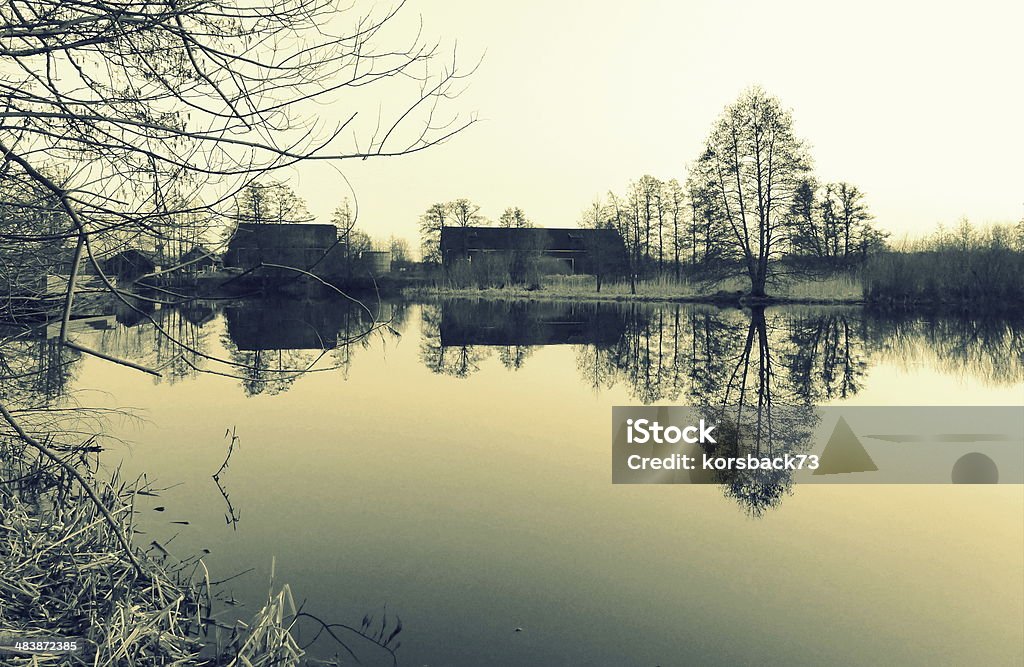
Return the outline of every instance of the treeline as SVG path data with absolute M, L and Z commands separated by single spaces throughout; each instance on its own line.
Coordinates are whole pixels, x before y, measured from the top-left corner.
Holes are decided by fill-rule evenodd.
M 695 269 L 719 273 L 743 259 L 742 247 L 736 244 L 728 225 L 722 224 L 721 206 L 712 187 L 691 175 L 682 186 L 677 179 L 662 180 L 650 175 L 643 175 L 620 193 L 609 191 L 605 199 L 598 198 L 584 211 L 579 222 L 582 227 L 616 229 L 625 240 L 638 275 L 644 277 L 669 273 L 679 278 Z M 871 224 L 872 219 L 862 191 L 854 185 L 844 182 L 820 184 L 811 176 L 800 181 L 787 214 L 782 222 L 787 234 L 777 242 L 776 252 L 794 267 L 829 269 L 846 268 L 863 263 L 868 256 L 886 248 L 886 235 Z
M 815 279 L 842 271 L 861 279 L 866 300 L 898 302 L 971 302 L 1020 301 L 1024 295 L 1024 223 L 977 229 L 964 222 L 954 231 L 940 231 L 915 244 L 889 245 L 886 234 L 875 226 L 864 191 L 849 182 L 820 182 L 813 173 L 811 157 L 805 143 L 795 135 L 791 113 L 774 97 L 757 87 L 747 90 L 721 114 L 683 181 L 643 175 L 620 193 L 611 192 L 593 202 L 581 215 L 581 226 L 616 229 L 626 243 L 630 260 L 629 278 L 634 294 L 636 279 L 668 276 L 717 280 L 739 274 L 749 279 L 751 297 L 762 298 L 775 282 L 800 277 Z
M 623 193 L 609 192 L 605 198 L 594 201 L 582 214 L 582 226 L 616 229 L 625 240 L 631 260 L 630 280 L 664 274 L 718 277 L 740 273 L 750 278 L 752 296 L 764 296 L 767 283 L 773 278 L 798 271 L 831 270 L 862 264 L 870 255 L 885 248 L 885 235 L 874 226 L 864 192 L 848 182 L 820 183 L 813 175 L 811 158 L 804 142 L 795 136 L 791 114 L 776 99 L 758 88 L 751 88 L 723 112 L 683 181 L 645 175 L 630 184 Z

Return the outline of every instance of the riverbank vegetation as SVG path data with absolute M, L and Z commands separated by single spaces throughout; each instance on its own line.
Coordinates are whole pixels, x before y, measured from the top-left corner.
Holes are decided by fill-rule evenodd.
M 296 612 L 281 613 L 281 600 L 272 597 L 251 623 L 222 624 L 211 617 L 213 593 L 208 572 L 200 558 L 176 559 L 154 540 L 145 552 L 132 542 L 130 558 L 120 543 L 120 535 L 134 536 L 134 497 L 148 491 L 113 480 L 95 484 L 99 504 L 75 489 L 62 470 L 27 462 L 6 442 L 0 494 L 0 619 L 0 641 L 4 646 L 45 638 L 76 642 L 74 649 L 58 653 L 20 651 L 0 652 L 5 665 L 270 665 L 299 665 L 303 654 L 288 630 Z
M 891 307 L 955 307 L 963 309 L 1002 310 L 1024 302 L 1024 224 L 975 226 L 963 219 L 954 229 L 941 228 L 923 239 L 899 241 L 865 255 L 863 259 L 835 264 L 811 258 L 791 258 L 781 263 L 765 286 L 770 301 L 816 303 L 855 303 Z M 543 271 L 538 262 L 526 281 L 516 279 L 510 259 L 490 255 L 485 262 L 461 263 L 437 276 L 430 286 L 408 290 L 414 294 L 487 296 L 544 299 L 737 302 L 750 300 L 748 279 L 721 265 L 704 272 L 707 265 L 683 268 L 677 278 L 674 270 L 630 280 L 622 276 L 599 284 L 595 276 Z
M 1021 263 L 1024 256 L 1024 223 L 975 227 L 963 220 L 954 231 L 942 230 L 916 241 L 891 241 L 871 214 L 867 193 L 848 181 L 823 182 L 815 175 L 809 146 L 797 133 L 791 111 L 765 91 L 754 86 L 723 110 L 684 177 L 663 179 L 645 173 L 622 190 L 593 200 L 577 222 L 583 228 L 615 230 L 625 245 L 625 262 L 590 280 L 590 291 L 581 282 L 537 276 L 560 271 L 509 271 L 501 268 L 539 262 L 539 250 L 523 247 L 507 253 L 484 247 L 468 257 L 457 249 L 442 259 L 439 230 L 445 226 L 481 226 L 489 223 L 472 204 L 473 216 L 454 216 L 452 205 L 436 204 L 420 218 L 425 261 L 441 263 L 443 276 L 434 286 L 441 290 L 502 290 L 514 292 L 544 292 L 551 297 L 592 298 L 587 291 L 604 292 L 604 298 L 671 299 L 719 299 L 738 290 L 749 301 L 791 300 L 856 301 L 891 305 L 938 304 L 977 307 L 1021 301 Z M 581 247 L 572 251 L 594 256 L 593 249 Z M 551 255 L 568 252 L 562 247 Z
M 530 284 L 476 282 L 473 278 L 465 282 L 437 281 L 434 286 L 407 288 L 404 293 L 411 296 L 460 296 L 504 298 L 552 299 L 581 301 L 722 302 L 735 303 L 746 296 L 746 285 L 742 278 L 731 277 L 710 283 L 666 276 L 638 281 L 634 283 L 624 280 L 603 283 L 599 292 L 596 288 L 596 278 L 591 275 L 555 275 L 542 276 Z M 863 301 L 862 288 L 856 275 L 838 274 L 830 277 L 811 280 L 791 280 L 778 283 L 772 290 L 775 299 L 780 301 L 814 303 L 859 303 Z
M 863 270 L 863 287 L 866 301 L 881 304 L 954 304 L 974 306 L 998 307 L 1002 304 L 1024 304 L 1024 220 L 1015 228 L 1001 224 L 978 229 L 963 219 L 955 228 L 939 230 L 925 239 L 904 242 L 870 257 Z

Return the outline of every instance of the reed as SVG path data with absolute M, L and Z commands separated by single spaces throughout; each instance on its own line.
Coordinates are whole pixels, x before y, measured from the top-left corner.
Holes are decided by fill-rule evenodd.
M 195 665 L 200 647 L 194 633 L 198 598 L 193 588 L 153 559 L 139 557 L 145 568 L 141 574 L 124 554 L 114 528 L 92 501 L 82 497 L 65 497 L 47 508 L 21 502 L 16 495 L 5 495 L 0 512 L 0 594 L 0 621 L 5 643 L 41 637 L 78 638 L 82 645 L 78 652 L 65 655 L 3 655 L 6 665 L 82 664 L 115 665 Z M 132 503 L 110 484 L 97 493 L 120 528 L 131 535 Z
M 287 586 L 269 599 L 250 624 L 237 623 L 224 645 L 211 646 L 209 636 L 220 637 L 219 625 L 210 618 L 211 598 L 209 579 L 195 574 L 204 568 L 198 559 L 178 561 L 154 541 L 145 553 L 133 545 L 136 564 L 127 557 L 116 533 L 133 536 L 133 499 L 137 490 L 119 483 L 116 478 L 93 488 L 115 524 L 87 496 L 69 493 L 69 486 L 49 478 L 46 492 L 33 495 L 0 486 L 0 622 L 0 642 L 4 645 L 45 637 L 77 638 L 81 648 L 65 655 L 0 653 L 0 663 L 14 667 L 44 665 L 166 665 L 295 666 L 303 656 L 290 631 L 295 612 Z M 16 479 L 9 474 L 20 473 L 22 483 L 41 472 L 21 463 L 12 466 L 7 459 L 2 467 L 2 480 Z
M 942 230 L 920 241 L 902 244 L 893 251 L 882 253 L 869 259 L 863 271 L 865 297 L 869 302 L 879 304 L 927 304 L 972 307 L 978 306 L 990 309 L 1024 301 L 1024 248 L 1017 233 L 1005 226 L 977 228 L 963 221 L 956 229 Z

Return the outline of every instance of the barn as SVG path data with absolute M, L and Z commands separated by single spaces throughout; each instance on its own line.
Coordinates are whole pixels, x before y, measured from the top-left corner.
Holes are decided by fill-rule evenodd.
M 618 232 L 611 229 L 454 227 L 445 226 L 441 230 L 440 246 L 443 262 L 447 267 L 459 261 L 472 261 L 480 256 L 492 253 L 535 253 L 558 260 L 569 273 L 608 274 L 623 270 L 627 262 L 626 248 Z

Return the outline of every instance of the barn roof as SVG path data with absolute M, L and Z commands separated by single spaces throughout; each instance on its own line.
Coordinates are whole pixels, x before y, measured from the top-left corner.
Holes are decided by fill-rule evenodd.
M 545 251 L 584 251 L 588 241 L 599 240 L 603 242 L 621 242 L 618 232 L 610 229 L 556 228 L 446 227 L 442 227 L 441 242 L 442 248 L 454 248 L 500 250 L 512 250 L 527 247 Z

